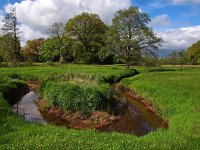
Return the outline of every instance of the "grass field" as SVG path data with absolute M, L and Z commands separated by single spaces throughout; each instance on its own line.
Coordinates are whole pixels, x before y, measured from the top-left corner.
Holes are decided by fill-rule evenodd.
M 188 68 L 178 67 L 174 68 L 168 67 L 174 71 L 154 72 L 148 72 L 144 67 L 135 67 L 143 73 L 139 75 L 121 80 L 126 86 L 136 90 L 139 95 L 143 96 L 150 101 L 156 106 L 158 114 L 169 120 L 169 129 L 160 129 L 145 136 L 140 138 L 133 135 L 114 133 L 101 133 L 91 130 L 81 131 L 48 125 L 44 126 L 32 123 L 28 123 L 21 120 L 11 113 L 10 107 L 3 97 L 3 93 L 4 93 L 11 88 L 16 88 L 24 82 L 12 79 L 14 78 L 18 78 L 22 80 L 27 80 L 32 79 L 43 80 L 55 78 L 59 77 L 62 80 L 69 76 L 67 75 L 73 76 L 78 74 L 83 75 L 83 73 L 85 78 L 98 76 L 98 81 L 118 80 L 122 77 L 126 77 L 130 73 L 121 67 L 117 66 L 102 66 L 68 65 L 67 66 L 47 67 L 27 67 L 5 68 L 0 68 L 0 140 L 0 149 L 21 149 L 59 149 L 132 149 L 200 149 L 200 91 L 200 68 Z M 60 74 L 64 74 L 64 78 L 61 78 Z

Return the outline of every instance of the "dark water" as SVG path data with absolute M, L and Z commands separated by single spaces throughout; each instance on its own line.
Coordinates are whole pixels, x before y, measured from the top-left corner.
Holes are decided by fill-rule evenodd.
M 18 115 L 26 120 L 26 121 L 39 123 L 43 124 L 47 124 L 46 122 L 39 111 L 36 104 L 35 105 L 35 101 L 39 100 L 38 99 L 38 94 L 36 92 L 32 91 L 23 96 L 21 100 L 16 104 L 14 105 L 12 110 Z
M 100 129 L 100 131 L 113 132 L 113 131 L 123 133 L 133 134 L 138 136 L 142 136 L 147 134 L 150 132 L 154 131 L 158 128 L 164 127 L 165 126 L 162 119 L 157 116 L 153 113 L 148 112 L 146 109 L 140 102 L 129 95 L 127 95 L 126 89 L 122 88 L 116 84 L 115 85 L 114 83 L 113 88 L 115 92 L 115 100 L 116 98 L 115 111 L 116 115 L 119 115 L 123 118 L 118 121 L 110 125 L 104 127 Z

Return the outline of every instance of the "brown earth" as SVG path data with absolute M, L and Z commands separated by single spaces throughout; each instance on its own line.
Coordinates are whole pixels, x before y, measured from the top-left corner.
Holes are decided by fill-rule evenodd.
M 48 101 L 40 99 L 37 103 L 38 106 L 41 113 L 48 123 L 58 125 L 63 125 L 68 127 L 71 128 L 83 130 L 84 129 L 98 129 L 104 126 L 106 126 L 120 119 L 120 117 L 111 115 L 109 113 L 101 111 L 93 111 L 88 117 L 76 112 L 76 113 L 68 111 L 64 111 L 57 107 L 54 107 L 49 104 Z
M 27 81 L 26 83 L 28 86 L 29 90 L 33 91 L 37 91 L 37 89 L 40 83 L 40 81 Z

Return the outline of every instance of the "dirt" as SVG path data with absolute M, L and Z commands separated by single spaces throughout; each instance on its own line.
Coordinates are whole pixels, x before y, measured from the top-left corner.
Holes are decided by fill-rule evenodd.
M 40 81 L 27 81 L 26 84 L 27 84 L 30 91 L 37 91 L 37 89 L 40 83 Z
M 120 117 L 111 115 L 109 113 L 101 111 L 93 111 L 89 117 L 88 115 L 88 117 L 76 112 L 76 113 L 68 111 L 64 111 L 57 107 L 52 107 L 48 102 L 48 101 L 40 99 L 37 103 L 38 106 L 40 111 L 47 122 L 51 124 L 58 125 L 63 125 L 68 127 L 71 128 L 83 130 L 84 129 L 97 129 L 115 122 L 120 119 Z

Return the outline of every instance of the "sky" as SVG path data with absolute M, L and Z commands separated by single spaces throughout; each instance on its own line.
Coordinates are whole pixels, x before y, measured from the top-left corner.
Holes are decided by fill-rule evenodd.
M 142 12 L 148 13 L 151 19 L 149 26 L 152 27 L 157 36 L 163 39 L 162 47 L 159 47 L 159 56 L 162 57 L 166 56 L 173 50 L 186 49 L 194 43 L 200 40 L 200 0 L 0 0 L 0 19 L 2 20 L 5 13 L 9 11 L 9 6 L 15 6 L 17 10 L 17 16 L 21 24 L 19 29 L 22 31 L 21 36 L 22 45 L 24 45 L 27 40 L 43 37 L 45 38 L 48 37 L 47 31 L 54 22 L 61 22 L 66 23 L 67 20 L 74 17 L 74 16 L 86 11 L 86 12 L 95 13 L 99 15 L 103 21 L 107 24 L 111 24 L 114 13 L 118 10 L 127 8 L 133 5 L 139 7 Z M 0 22 L 0 26 L 2 26 L 1 20 Z

